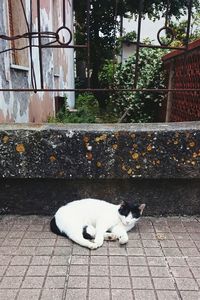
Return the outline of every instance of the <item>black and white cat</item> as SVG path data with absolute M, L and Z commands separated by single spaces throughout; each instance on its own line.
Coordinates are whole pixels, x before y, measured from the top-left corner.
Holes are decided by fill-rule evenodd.
M 120 244 L 124 244 L 128 242 L 128 238 L 127 231 L 131 230 L 139 219 L 142 214 L 146 204 L 136 205 L 130 202 L 124 202 L 120 205 L 115 205 L 102 200 L 88 198 L 71 202 L 64 206 L 60 207 L 53 218 L 50 223 L 50 228 L 54 233 L 68 237 L 79 245 L 92 249 L 96 249 L 102 246 L 104 240 L 117 240 L 118 238 Z M 93 239 L 95 241 L 89 241 Z

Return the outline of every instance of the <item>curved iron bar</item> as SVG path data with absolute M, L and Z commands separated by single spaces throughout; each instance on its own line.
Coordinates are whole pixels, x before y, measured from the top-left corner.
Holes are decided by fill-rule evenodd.
M 157 38 L 161 46 L 169 46 L 173 41 L 175 37 L 173 29 L 167 26 L 162 26 L 164 27 L 160 28 L 157 34 Z M 170 36 L 169 41 L 165 40 L 167 41 L 162 41 L 161 37 L 160 36 L 161 32 L 165 30 L 166 31 L 166 35 L 169 36 Z

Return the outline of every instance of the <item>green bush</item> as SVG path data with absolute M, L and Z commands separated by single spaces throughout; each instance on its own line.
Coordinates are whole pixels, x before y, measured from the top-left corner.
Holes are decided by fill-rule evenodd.
M 164 94 L 157 93 L 122 91 L 124 92 L 116 92 L 114 96 L 111 97 L 111 101 L 113 105 L 113 109 L 116 114 L 120 117 L 128 110 L 123 122 L 156 122 L 157 120 L 158 113 L 164 99 Z M 142 48 L 140 51 L 139 62 L 138 71 L 139 69 L 138 84 L 137 88 L 142 89 L 160 89 L 165 88 L 165 73 L 163 69 L 162 59 L 161 59 L 164 54 L 166 54 L 166 50 L 160 49 Z M 134 84 L 134 76 L 136 59 L 135 55 L 130 57 L 125 64 L 120 64 L 117 68 L 116 72 L 114 76 L 114 85 L 115 89 L 128 89 L 133 88 Z
M 79 94 L 79 95 L 76 100 L 76 111 L 70 111 L 68 107 L 67 106 L 67 100 L 65 104 L 65 105 L 57 114 L 55 118 L 49 118 L 48 122 L 59 123 L 95 123 L 96 117 L 98 110 L 98 104 L 95 98 L 92 94 L 88 93 L 83 93 L 85 94 Z

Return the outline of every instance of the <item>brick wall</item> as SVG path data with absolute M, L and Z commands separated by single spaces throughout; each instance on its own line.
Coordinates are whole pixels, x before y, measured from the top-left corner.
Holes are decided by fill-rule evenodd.
M 181 51 L 174 51 L 168 54 L 163 57 L 164 64 L 168 74 L 168 88 L 179 89 L 185 88 L 188 89 L 200 89 L 200 39 L 189 44 L 189 48 L 187 52 Z M 166 121 L 175 122 L 189 121 L 193 121 L 200 120 L 200 91 L 176 91 L 178 92 L 169 93 L 168 96 L 167 104 Z

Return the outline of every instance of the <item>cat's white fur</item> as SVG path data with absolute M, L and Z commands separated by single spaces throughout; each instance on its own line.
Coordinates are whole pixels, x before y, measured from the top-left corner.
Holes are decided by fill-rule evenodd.
M 113 239 L 111 240 L 119 239 L 120 244 L 124 244 L 128 242 L 128 237 L 127 232 L 134 227 L 138 219 L 134 219 L 130 212 L 127 217 L 120 215 L 118 211 L 121 205 L 116 205 L 100 200 L 88 198 L 71 202 L 66 205 L 59 208 L 55 215 L 55 221 L 57 226 L 61 232 L 66 234 L 70 239 L 79 244 L 90 249 L 95 249 L 102 246 L 104 239 Z M 94 241 L 87 240 L 83 236 L 83 228 L 87 225 L 87 233 L 94 237 Z M 144 208 L 145 204 L 142 204 L 141 210 L 145 209 Z

